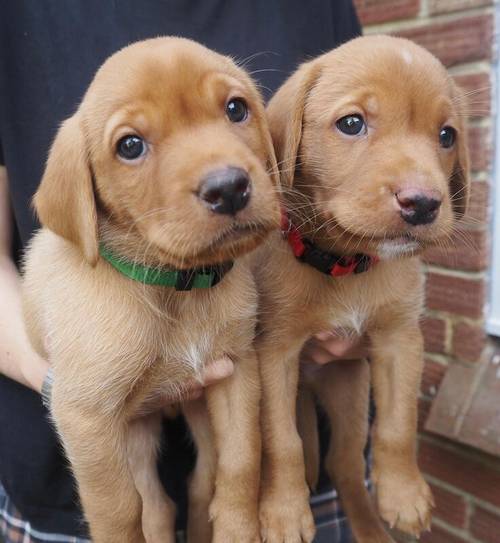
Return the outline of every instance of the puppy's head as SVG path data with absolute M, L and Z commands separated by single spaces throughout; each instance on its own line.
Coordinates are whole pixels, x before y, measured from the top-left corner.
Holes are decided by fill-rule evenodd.
M 78 245 L 89 262 L 95 263 L 98 257 L 98 246 L 102 233 L 100 225 L 111 224 L 115 233 L 122 239 L 124 251 L 164 264 L 184 268 L 215 263 L 232 258 L 254 248 L 268 231 L 279 224 L 279 207 L 273 180 L 268 171 L 276 172 L 276 162 L 260 96 L 249 76 L 229 59 L 188 40 L 177 38 L 160 38 L 133 44 L 110 57 L 99 70 L 75 115 L 63 123 L 52 146 L 43 179 L 34 199 L 35 207 L 43 225 Z
M 454 221 L 464 214 L 469 193 L 468 160 L 463 97 L 440 62 L 426 50 L 407 40 L 383 35 L 356 39 L 300 67 L 276 94 L 267 109 L 284 186 L 293 184 L 309 197 L 321 223 L 321 232 L 344 251 L 367 252 L 381 257 L 414 253 L 450 234 Z

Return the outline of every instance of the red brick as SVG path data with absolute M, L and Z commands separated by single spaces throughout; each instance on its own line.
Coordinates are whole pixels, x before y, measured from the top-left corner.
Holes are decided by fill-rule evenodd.
M 465 93 L 469 113 L 471 117 L 482 117 L 489 116 L 491 112 L 491 83 L 489 73 L 481 72 L 483 73 L 477 73 L 458 75 L 454 77 L 455 82 Z
M 421 433 L 425 431 L 425 425 L 427 421 L 430 411 L 432 405 L 432 401 L 421 396 L 418 400 L 418 432 Z
M 455 357 L 461 360 L 469 362 L 477 362 L 486 344 L 486 335 L 482 326 L 474 326 L 463 322 L 455 325 L 453 329 L 452 352 Z
M 471 191 L 470 198 L 466 215 L 462 221 L 466 224 L 478 224 L 478 222 L 486 222 L 488 218 L 489 192 L 489 185 L 487 181 L 474 181 L 471 186 Z
M 465 17 L 455 20 L 422 26 L 398 32 L 397 34 L 417 42 L 437 56 L 447 67 L 462 63 L 485 59 L 489 60 L 492 56 L 493 17 L 489 14 L 475 16 Z
M 443 319 L 427 317 L 421 320 L 421 327 L 424 338 L 424 343 L 425 351 L 436 353 L 444 353 L 445 349 L 445 337 L 446 329 L 445 322 Z
M 447 366 L 430 360 L 426 360 L 425 362 L 422 380 L 421 389 L 422 393 L 428 396 L 435 396 L 447 369 Z
M 460 455 L 456 450 L 449 450 L 430 442 L 421 440 L 419 447 L 419 464 L 423 472 L 447 483 L 454 487 L 496 506 L 500 506 L 500 470 L 496 470 L 477 460 L 473 460 L 464 455 Z
M 476 506 L 475 510 L 471 518 L 470 526 L 470 530 L 473 535 L 485 543 L 499 543 L 500 539 L 500 515 Z
M 427 532 L 422 535 L 419 541 L 423 543 L 466 543 L 467 540 L 457 536 L 451 533 L 440 527 L 433 526 L 431 532 Z
M 463 497 L 457 494 L 448 491 L 440 487 L 430 484 L 436 504 L 436 507 L 433 513 L 435 517 L 440 519 L 457 528 L 464 529 L 466 522 L 466 503 Z
M 426 300 L 427 308 L 434 310 L 440 310 L 472 318 L 481 318 L 483 311 L 485 285 L 483 280 L 479 279 L 468 279 L 441 274 L 433 273 L 428 273 L 426 284 Z
M 429 10 L 431 14 L 443 13 L 462 10 L 469 9 L 477 7 L 485 6 L 493 4 L 493 0 L 429 0 Z
M 420 0 L 356 0 L 354 1 L 361 23 L 365 25 L 395 20 L 412 17 L 418 14 L 420 7 Z
M 491 136 L 491 131 L 489 127 L 470 127 L 468 131 L 468 144 L 470 156 L 470 166 L 472 171 L 481 171 L 490 169 L 492 157 Z
M 489 245 L 487 232 L 483 230 L 471 230 L 459 229 L 449 240 L 442 242 L 443 248 L 439 247 L 434 247 L 426 251 L 423 257 L 425 262 L 452 269 L 457 269 L 467 271 L 481 271 L 487 268 L 488 264 L 488 254 Z

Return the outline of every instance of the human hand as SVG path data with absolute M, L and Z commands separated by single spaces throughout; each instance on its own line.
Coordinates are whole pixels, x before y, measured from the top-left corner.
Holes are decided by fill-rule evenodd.
M 26 349 L 25 356 L 20 357 L 20 378 L 15 379 L 39 393 L 41 393 L 42 385 L 49 368 L 49 364 L 46 360 L 30 349 Z
M 304 346 L 300 356 L 301 362 L 307 364 L 324 365 L 333 361 L 358 359 L 367 357 L 369 353 L 369 341 L 366 335 L 362 336 L 347 337 L 341 334 L 336 329 L 329 331 L 321 332 L 313 336 Z
M 181 397 L 181 401 L 187 401 L 197 399 L 203 395 L 205 387 L 213 385 L 225 379 L 233 374 L 234 368 L 234 363 L 230 358 L 226 356 L 212 362 L 202 369 L 201 373 L 200 380 L 194 379 L 188 382 Z

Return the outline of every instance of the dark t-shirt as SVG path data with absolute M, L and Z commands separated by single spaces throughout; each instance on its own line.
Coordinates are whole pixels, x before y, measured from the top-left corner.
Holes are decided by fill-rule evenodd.
M 99 65 L 112 53 L 133 41 L 161 35 L 178 35 L 194 39 L 219 52 L 241 59 L 249 59 L 246 67 L 260 83 L 267 98 L 300 63 L 360 34 L 359 24 L 350 0 L 121 0 L 16 0 L 2 3 L 0 27 L 0 162 L 7 166 L 18 250 L 25 245 L 36 226 L 29 202 L 39 182 L 50 144 L 61 121 L 73 113 Z M 38 394 L 0 375 L 0 479 L 18 509 L 38 530 L 85 535 L 72 479 Z M 186 475 L 192 464 L 192 451 L 181 420 L 168 425 L 160 471 L 170 493 L 176 497 L 183 507 Z

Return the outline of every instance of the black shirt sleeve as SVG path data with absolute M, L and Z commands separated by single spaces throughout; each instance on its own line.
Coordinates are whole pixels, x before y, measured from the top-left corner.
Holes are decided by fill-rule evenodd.
M 333 25 L 332 48 L 340 45 L 345 42 L 362 35 L 362 29 L 354 4 L 351 0 L 331 0 L 333 20 Z

